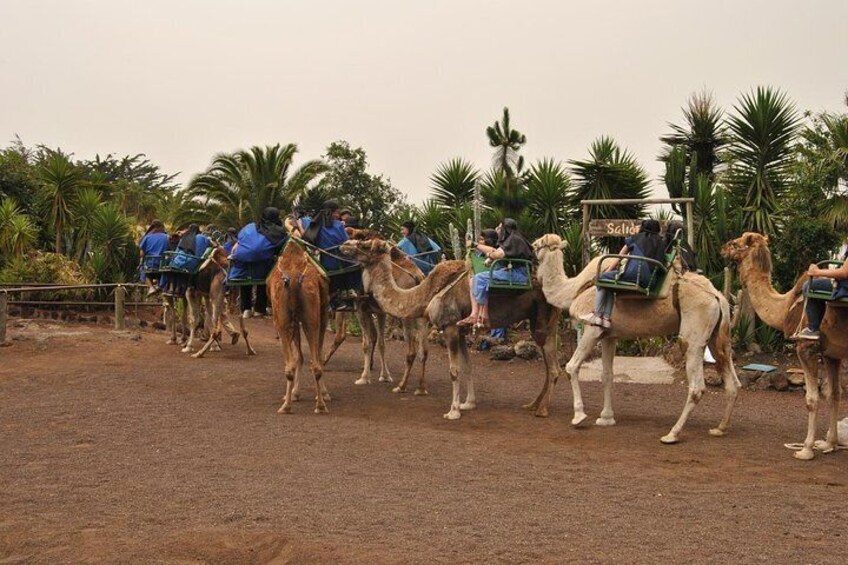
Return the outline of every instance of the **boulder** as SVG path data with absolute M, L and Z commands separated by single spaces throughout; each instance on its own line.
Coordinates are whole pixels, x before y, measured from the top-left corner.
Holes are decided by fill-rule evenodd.
M 718 387 L 723 385 L 723 380 L 716 370 L 708 367 L 709 368 L 705 368 L 704 373 L 705 381 L 708 386 Z
M 527 360 L 533 360 L 539 358 L 539 349 L 535 343 L 527 340 L 520 340 L 514 347 L 515 356 Z
M 501 346 L 496 346 L 491 349 L 491 359 L 496 360 L 505 361 L 509 361 L 515 357 L 515 351 L 512 346 L 504 345 L 499 345 Z
M 803 373 L 797 373 L 793 372 L 788 374 L 788 381 L 790 385 L 798 387 L 805 385 L 805 378 Z
M 780 371 L 776 371 L 770 375 L 770 383 L 773 388 L 778 391 L 785 391 L 789 389 L 789 380 L 787 376 L 784 372 Z

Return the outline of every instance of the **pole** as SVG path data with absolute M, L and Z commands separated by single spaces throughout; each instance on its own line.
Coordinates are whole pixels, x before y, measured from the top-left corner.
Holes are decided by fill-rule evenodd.
M 121 331 L 125 330 L 124 309 L 125 287 L 118 285 L 115 289 L 115 330 Z
M 695 245 L 694 236 L 694 225 L 693 208 L 693 204 L 690 200 L 685 203 L 686 211 L 686 224 L 687 238 L 689 245 L 693 250 Z
M 7 325 L 7 292 L 0 292 L 0 346 L 4 345 L 6 341 Z
M 730 268 L 726 266 L 724 269 L 723 294 L 726 299 L 730 302 L 730 297 L 732 289 L 732 273 Z
M 481 223 L 482 199 L 480 183 L 478 180 L 474 186 L 473 209 L 473 242 L 478 241 L 482 228 Z
M 582 210 L 582 231 L 583 251 L 582 255 L 584 268 L 588 264 L 590 259 L 589 254 L 589 235 L 588 231 L 589 223 L 589 215 L 590 205 L 586 203 L 583 203 Z

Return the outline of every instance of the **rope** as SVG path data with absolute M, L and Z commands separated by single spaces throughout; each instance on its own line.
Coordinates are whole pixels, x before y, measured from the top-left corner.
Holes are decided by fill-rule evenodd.
M 327 249 L 322 249 L 304 240 L 295 236 L 291 236 L 292 239 L 300 244 L 313 250 L 320 254 L 326 255 L 339 261 L 351 265 L 351 266 L 360 264 L 349 257 L 340 256 L 329 252 L 329 249 L 336 249 L 340 247 L 340 245 L 334 246 Z

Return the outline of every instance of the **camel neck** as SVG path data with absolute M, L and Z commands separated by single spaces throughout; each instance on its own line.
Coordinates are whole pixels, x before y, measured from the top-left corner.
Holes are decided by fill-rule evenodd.
M 754 309 L 758 317 L 768 325 L 776 329 L 783 330 L 784 321 L 796 297 L 793 291 L 782 294 L 776 291 L 772 284 L 770 270 L 763 270 L 755 266 L 750 258 L 746 257 L 740 266 L 740 277 L 747 291 Z
M 563 263 L 563 252 L 558 249 L 547 254 L 537 269 L 537 277 L 542 286 L 542 290 L 547 301 L 555 307 L 568 310 L 575 297 L 592 282 L 596 274 L 598 258 L 593 260 L 577 275 L 573 278 L 568 278 L 565 273 Z
M 390 257 L 386 255 L 377 262 L 366 266 L 371 276 L 371 287 L 373 295 L 383 312 L 399 318 L 415 318 L 422 317 L 431 296 L 426 294 L 425 283 L 420 284 L 410 289 L 401 289 L 396 283 L 392 274 L 392 267 Z

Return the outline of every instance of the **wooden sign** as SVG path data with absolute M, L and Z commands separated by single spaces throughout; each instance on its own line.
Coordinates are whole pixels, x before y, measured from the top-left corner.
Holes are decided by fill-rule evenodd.
M 642 220 L 622 219 L 597 219 L 589 221 L 588 234 L 592 237 L 628 237 L 637 233 Z M 661 231 L 664 231 L 666 222 L 660 222 L 661 226 Z

